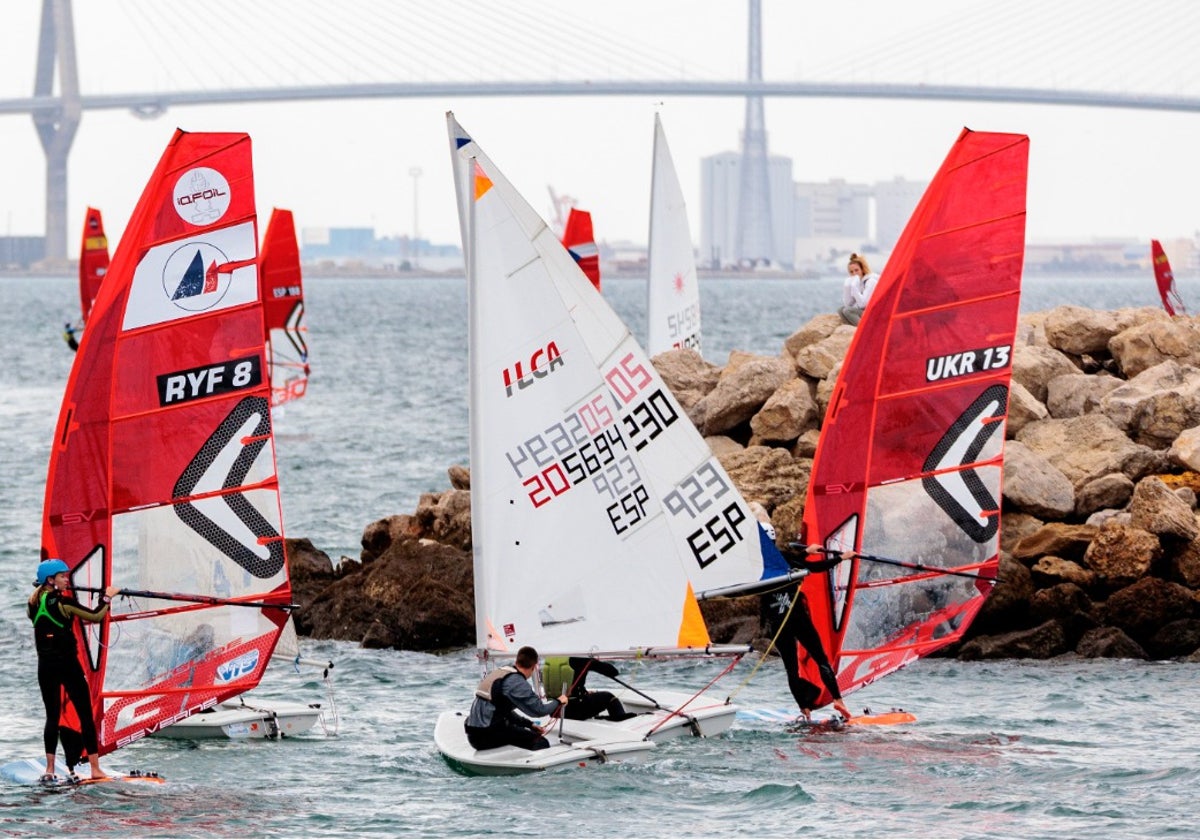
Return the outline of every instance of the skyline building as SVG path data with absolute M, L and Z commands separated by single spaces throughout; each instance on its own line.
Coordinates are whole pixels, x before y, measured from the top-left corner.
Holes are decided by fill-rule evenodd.
M 736 264 L 742 162 L 742 153 L 724 152 L 702 159 L 701 165 L 700 247 L 697 264 L 707 267 L 726 266 Z M 793 247 L 795 220 L 791 157 L 769 155 L 766 163 L 771 224 L 771 241 L 766 256 L 773 264 L 792 265 Z

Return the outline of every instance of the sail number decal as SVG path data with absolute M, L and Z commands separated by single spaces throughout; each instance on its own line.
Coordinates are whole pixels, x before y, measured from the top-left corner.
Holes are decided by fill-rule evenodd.
M 1002 369 L 1008 366 L 1011 360 L 1011 344 L 965 351 L 927 359 L 926 368 L 926 382 L 939 381 L 985 371 Z
M 698 349 L 700 345 L 700 309 L 699 302 L 695 302 L 676 313 L 667 316 L 668 333 L 673 349 L 690 348 Z
M 623 430 L 609 396 L 602 393 L 588 399 L 558 422 L 525 440 L 506 453 L 506 458 L 534 508 L 540 508 L 574 488 L 586 484 L 606 501 L 606 515 L 615 533 L 623 535 L 647 518 L 650 497 L 631 452 L 633 447 Z
M 262 383 L 260 357 L 256 354 L 219 363 L 156 376 L 160 407 L 256 387 Z
M 686 538 L 697 564 L 703 569 L 739 544 L 744 539 L 739 527 L 748 519 L 738 497 L 711 458 L 679 484 L 663 499 L 663 506 L 674 516 L 686 516 L 698 526 Z

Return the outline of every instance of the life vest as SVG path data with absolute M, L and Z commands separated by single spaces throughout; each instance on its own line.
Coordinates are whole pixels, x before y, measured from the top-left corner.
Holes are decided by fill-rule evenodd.
M 475 691 L 475 696 L 480 699 L 495 703 L 493 696 L 494 685 L 510 674 L 520 673 L 514 666 L 501 666 L 488 673 L 480 682 Z
M 44 590 L 39 598 L 37 611 L 31 617 L 32 623 L 36 626 L 39 620 L 44 617 L 46 618 L 57 627 L 62 628 L 67 625 L 54 618 L 47 608 L 47 601 L 50 593 Z

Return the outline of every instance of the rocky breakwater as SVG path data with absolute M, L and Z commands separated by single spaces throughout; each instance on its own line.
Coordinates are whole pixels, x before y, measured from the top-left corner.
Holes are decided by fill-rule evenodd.
M 1062 307 L 1022 317 L 1014 353 L 1003 488 L 1001 579 L 964 641 L 948 652 L 963 658 L 1048 657 L 1073 651 L 1087 657 L 1200 658 L 1200 531 L 1195 508 L 1200 484 L 1200 322 L 1149 308 L 1107 311 Z M 453 466 L 447 492 L 423 495 L 415 512 L 387 517 L 366 527 L 360 560 L 343 559 L 337 568 L 321 552 L 293 550 L 292 563 L 313 568 L 298 585 L 299 628 L 314 637 L 358 640 L 365 646 L 428 650 L 474 644 L 468 471 Z M 797 531 L 822 417 L 854 328 L 822 314 L 791 335 L 776 358 L 733 352 L 721 368 L 688 350 L 657 356 L 653 362 L 746 498 L 764 504 L 782 540 Z M 766 644 L 755 598 L 703 603 L 714 641 Z

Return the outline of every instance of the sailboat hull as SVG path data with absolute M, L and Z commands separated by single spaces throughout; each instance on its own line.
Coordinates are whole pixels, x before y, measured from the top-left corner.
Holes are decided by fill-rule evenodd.
M 565 726 L 562 735 L 548 733 L 547 737 L 551 742 L 551 748 L 533 751 L 510 746 L 478 751 L 468 743 L 464 727 L 464 714 L 457 712 L 444 712 L 439 716 L 434 733 L 435 744 L 445 760 L 455 770 L 470 775 L 501 776 L 526 774 L 570 767 L 580 768 L 599 764 L 637 762 L 644 760 L 654 750 L 654 743 L 630 735 L 626 741 L 617 733 L 609 739 L 605 730 L 588 726 L 588 721 L 570 731 Z
M 321 716 L 321 708 L 295 702 L 268 700 L 244 702 L 245 698 L 239 698 L 192 715 L 155 733 L 156 737 L 183 739 L 275 739 L 303 734 L 315 726 Z
M 637 715 L 622 721 L 610 721 L 599 718 L 582 721 L 565 721 L 564 731 L 582 737 L 585 726 L 591 731 L 599 730 L 608 733 L 605 737 L 623 737 L 661 742 L 680 737 L 713 737 L 722 734 L 731 727 L 736 717 L 738 707 L 705 695 L 697 697 L 685 692 L 653 691 L 653 702 L 631 691 L 626 690 L 615 694 L 627 711 Z

